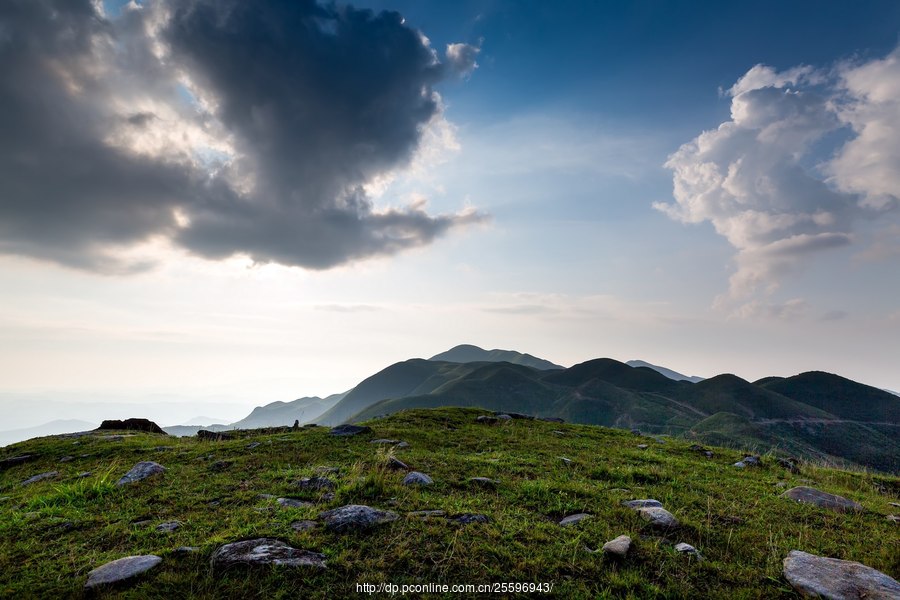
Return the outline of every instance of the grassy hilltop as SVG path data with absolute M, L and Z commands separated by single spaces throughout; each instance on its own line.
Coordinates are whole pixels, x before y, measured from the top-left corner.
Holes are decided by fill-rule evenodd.
M 99 434 L 36 439 L 3 449 L 3 458 L 32 453 L 36 458 L 0 471 L 0 597 L 80 597 L 89 571 L 111 560 L 138 554 L 157 554 L 163 564 L 125 586 L 100 593 L 129 598 L 311 598 L 358 597 L 356 583 L 553 583 L 552 598 L 797 598 L 781 573 L 783 558 L 794 549 L 863 563 L 896 578 L 900 573 L 899 526 L 886 518 L 900 501 L 900 477 L 802 466 L 794 475 L 765 455 L 762 467 L 740 469 L 731 465 L 744 456 L 737 450 L 713 448 L 712 459 L 692 448 L 689 441 L 650 437 L 602 427 L 517 419 L 493 425 L 475 423 L 481 409 L 410 410 L 367 422 L 374 432 L 351 437 L 333 437 L 325 427 L 239 431 L 223 442 L 128 432 L 118 439 Z M 212 571 L 209 556 L 223 543 L 268 536 L 325 555 L 327 570 L 262 567 Z M 319 512 L 347 504 L 362 504 L 398 512 L 400 519 L 360 533 L 333 533 L 320 526 L 297 532 L 291 523 L 317 519 Z M 778 496 L 785 488 L 805 484 L 858 501 L 867 512 L 842 514 L 792 502 Z M 656 498 L 680 520 L 679 528 L 654 531 L 621 501 Z M 300 491 L 293 482 L 316 474 L 319 466 L 336 467 L 334 499 L 323 500 L 321 491 Z M 119 488 L 114 483 L 136 463 L 151 460 L 165 466 L 165 473 Z M 487 515 L 489 522 L 460 525 L 446 518 L 416 518 L 406 513 L 427 509 Z M 392 455 L 435 480 L 429 487 L 402 486 L 403 472 L 385 468 Z M 630 554 L 620 562 L 591 551 L 623 533 L 635 540 Z M 314 507 L 284 508 L 276 502 L 278 496 L 318 502 Z M 704 560 L 673 551 L 679 541 L 696 546 Z M 406 441 L 410 447 L 399 449 L 370 443 L 378 437 Z M 31 475 L 58 470 L 58 476 L 25 486 L 20 483 Z M 593 516 L 567 528 L 557 521 L 576 512 Z M 472 485 L 472 476 L 497 480 L 496 488 Z M 158 524 L 175 521 L 182 525 L 171 532 L 157 531 Z M 195 552 L 176 552 L 182 546 L 197 547 Z

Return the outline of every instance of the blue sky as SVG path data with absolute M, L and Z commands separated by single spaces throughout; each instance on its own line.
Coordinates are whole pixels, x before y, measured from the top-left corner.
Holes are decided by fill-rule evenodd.
M 894 2 L 640 2 L 363 2 L 375 15 L 310 3 L 257 3 L 254 10 L 232 10 L 228 29 L 207 20 L 229 2 L 160 0 L 135 5 L 105 1 L 106 30 L 89 28 L 90 2 L 73 2 L 69 23 L 102 51 L 43 44 L 42 55 L 0 55 L 23 91 L 47 101 L 0 106 L 9 121 L 9 144 L 37 157 L 34 169 L 2 164 L 19 196 L 0 208 L 1 244 L 0 394 L 50 394 L 78 404 L 87 396 L 180 399 L 201 414 L 229 405 L 227 418 L 264 402 L 341 391 L 393 361 L 434 354 L 459 343 L 523 350 L 566 365 L 600 356 L 643 359 L 699 376 L 731 371 L 749 380 L 821 368 L 881 387 L 900 389 L 893 358 L 900 354 L 900 217 L 900 102 L 900 5 Z M 54 39 L 37 9 L 11 18 L 22 38 Z M 77 151 L 55 156 L 52 138 Z M 68 176 L 86 169 L 96 174 L 88 183 Z M 379 16 L 381 10 L 399 11 L 404 23 Z M 60 68 L 28 77 L 50 63 Z M 162 422 L 177 417 L 160 407 Z

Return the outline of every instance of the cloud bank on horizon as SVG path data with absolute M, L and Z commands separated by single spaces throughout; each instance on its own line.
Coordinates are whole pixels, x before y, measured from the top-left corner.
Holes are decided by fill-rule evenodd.
M 736 250 L 736 269 L 730 279 L 728 292 L 718 297 L 715 304 L 740 316 L 792 319 L 804 312 L 809 303 L 799 298 L 782 303 L 771 303 L 767 297 L 811 255 L 855 243 L 854 226 L 860 222 L 875 223 L 875 242 L 859 256 L 877 260 L 900 254 L 897 220 L 900 203 L 900 48 L 885 57 L 864 61 L 845 61 L 830 69 L 800 66 L 780 72 L 766 65 L 755 65 L 724 93 L 731 101 L 731 119 L 680 147 L 664 165 L 673 172 L 675 203 L 658 203 L 654 206 L 675 220 L 693 224 L 708 221 Z
M 454 214 L 430 214 L 422 201 L 399 207 L 376 207 L 367 185 L 409 166 L 430 128 L 446 127 L 436 84 L 465 77 L 475 69 L 478 47 L 450 44 L 442 61 L 423 34 L 409 27 L 398 13 L 370 11 L 306 0 L 260 4 L 233 0 L 160 0 L 142 5 L 130 1 L 116 17 L 105 15 L 101 3 L 90 0 L 7 0 L 0 7 L 0 131 L 0 253 L 30 256 L 88 270 L 112 273 L 142 270 L 148 262 L 123 258 L 127 250 L 147 241 L 164 240 L 205 258 L 220 259 L 243 253 L 257 262 L 321 269 L 428 244 L 453 228 L 483 221 L 487 217 L 469 207 Z

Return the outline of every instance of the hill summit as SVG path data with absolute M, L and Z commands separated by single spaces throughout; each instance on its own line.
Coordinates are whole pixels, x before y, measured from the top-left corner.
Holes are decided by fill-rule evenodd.
M 516 351 L 495 349 L 491 350 L 486 350 L 474 345 L 462 344 L 454 347 L 447 351 L 438 354 L 430 358 L 431 361 L 440 361 L 458 363 L 483 362 L 508 362 L 512 364 L 522 365 L 541 370 L 563 369 L 564 367 L 526 353 L 521 353 Z

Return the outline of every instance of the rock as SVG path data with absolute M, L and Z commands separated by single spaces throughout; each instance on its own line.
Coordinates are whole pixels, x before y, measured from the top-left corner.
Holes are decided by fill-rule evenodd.
M 323 521 L 327 529 L 339 532 L 344 532 L 368 529 L 378 525 L 391 522 L 399 518 L 396 512 L 382 510 L 363 505 L 346 505 L 319 514 L 319 519 Z
M 433 482 L 432 478 L 425 474 L 417 471 L 412 471 L 404 477 L 402 484 L 406 486 L 415 485 L 419 485 L 423 486 L 432 484 Z
M 524 420 L 534 420 L 535 417 L 526 414 L 514 412 L 509 412 L 503 413 L 496 410 L 494 414 L 501 418 L 501 415 L 505 415 L 513 419 Z
M 313 503 L 306 501 L 294 498 L 281 497 L 277 498 L 276 502 L 283 507 L 288 508 L 306 508 L 315 506 Z
M 186 546 L 182 546 L 175 549 L 172 553 L 179 554 L 189 554 L 197 552 L 199 549 L 198 547 Z
M 317 526 L 317 522 L 310 520 L 302 520 L 291 523 L 291 528 L 296 531 L 305 531 L 313 529 Z
M 900 515 L 896 515 L 890 514 L 892 515 L 887 515 L 886 519 L 891 522 L 900 524 Z
M 370 441 L 371 444 L 382 445 L 395 445 L 401 443 L 401 440 L 385 439 L 378 439 Z
M 199 430 L 196 434 L 197 438 L 203 441 L 213 441 L 211 442 L 226 441 L 232 439 L 232 436 L 230 434 L 223 432 L 216 432 L 205 430 Z
M 88 477 L 92 475 L 92 472 L 82 472 L 74 476 L 76 478 L 84 478 Z
M 496 416 L 487 415 L 483 415 L 476 417 L 476 423 L 486 424 L 490 425 L 491 424 L 495 424 L 499 422 L 499 420 Z
M 704 455 L 705 457 L 710 458 L 714 456 L 712 451 L 709 450 L 702 446 L 697 444 L 690 445 L 690 450 L 697 452 Z
M 251 443 L 247 445 L 247 449 L 253 449 L 261 445 L 261 443 L 259 442 L 251 442 Z
M 303 478 L 293 484 L 303 490 L 332 490 L 336 488 L 335 482 L 325 477 L 316 476 L 309 478 Z
M 499 483 L 499 481 L 485 477 L 473 477 L 468 480 L 470 484 L 481 487 L 492 488 L 496 487 Z
M 632 541 L 630 537 L 626 535 L 621 535 L 603 545 L 601 549 L 603 553 L 617 557 L 624 558 L 627 554 L 631 546 Z
M 294 548 L 279 540 L 270 538 L 260 538 L 235 542 L 221 546 L 213 552 L 210 563 L 213 569 L 225 569 L 239 565 L 256 566 L 274 565 L 290 567 L 309 567 L 319 569 L 326 569 L 325 556 L 322 554 Z
M 395 457 L 391 456 L 388 460 L 386 466 L 389 470 L 409 470 L 410 467 Z
M 220 460 L 211 464 L 209 468 L 213 471 L 223 471 L 229 468 L 232 464 L 230 461 Z
M 851 599 L 884 600 L 900 598 L 900 583 L 883 573 L 857 562 L 822 557 L 793 549 L 783 561 L 783 573 L 785 578 L 798 593 L 805 597 L 819 597 L 831 600 L 847 600 Z
M 637 509 L 638 513 L 644 520 L 649 522 L 651 526 L 658 528 L 673 528 L 678 526 L 678 521 L 670 512 L 663 508 L 659 507 L 646 507 Z
M 638 450 L 639 449 L 646 449 L 650 447 L 646 444 L 641 444 L 637 445 Z
M 114 430 L 125 430 L 140 431 L 159 434 L 168 435 L 154 422 L 144 418 L 130 418 L 123 420 L 104 420 L 101 424 L 95 431 Z
M 745 456 L 742 460 L 737 462 L 732 465 L 739 468 L 752 467 L 758 467 L 763 465 L 759 456 Z
M 333 436 L 353 436 L 372 432 L 371 428 L 367 426 L 361 426 L 349 424 L 343 424 L 332 428 L 329 433 Z
M 859 511 L 865 511 L 864 507 L 854 501 L 809 487 L 803 486 L 798 486 L 784 492 L 781 496 L 801 503 L 814 505 L 819 507 L 833 510 L 838 512 Z
M 585 513 L 579 513 L 564 517 L 563 519 L 559 521 L 559 525 L 565 527 L 574 525 L 586 519 L 591 518 L 592 515 Z
M 698 560 L 702 560 L 702 557 L 695 547 L 689 544 L 685 543 L 679 543 L 675 545 L 675 551 L 682 554 L 687 554 L 695 556 Z
M 65 463 L 74 460 L 74 456 L 64 456 L 59 459 L 60 464 L 61 463 Z
M 165 522 L 158 525 L 155 529 L 160 532 L 172 532 L 176 530 L 181 527 L 181 523 L 178 521 L 173 521 L 169 522 Z
M 100 439 L 107 441 L 120 441 L 124 440 L 125 437 L 134 437 L 130 435 L 129 436 L 117 435 L 102 435 L 104 436 L 100 436 Z
M 87 581 L 84 589 L 93 589 L 101 586 L 114 584 L 134 578 L 158 566 L 163 560 L 157 555 L 141 555 L 124 557 L 105 564 L 89 572 Z
M 799 474 L 800 470 L 799 465 L 797 460 L 793 458 L 778 458 L 777 460 L 778 464 L 790 472 L 795 474 Z
M 34 455 L 20 455 L 18 456 L 11 457 L 0 460 L 0 471 L 2 471 L 12 467 L 24 463 L 37 457 Z
M 499 414 L 495 416 L 497 417 L 496 418 L 501 421 L 509 421 L 513 419 L 511 418 L 514 418 L 507 414 Z
M 318 466 L 313 470 L 318 473 L 332 474 L 336 474 L 340 472 L 340 470 L 338 467 L 322 466 Z
M 158 463 L 151 461 L 140 461 L 121 478 L 117 481 L 116 485 L 121 486 L 133 483 L 155 475 L 163 473 L 166 469 Z
M 466 525 L 474 523 L 487 523 L 491 521 L 486 515 L 470 513 L 465 513 L 449 519 L 461 525 Z
M 636 510 L 641 508 L 656 507 L 662 508 L 662 503 L 657 500 L 653 499 L 637 499 L 639 500 L 623 501 L 621 504 L 626 507 L 631 508 Z
M 900 508 L 900 503 L 893 502 L 889 502 L 889 506 L 890 505 L 894 507 Z
M 661 443 L 668 443 L 668 441 L 664 438 L 656 436 L 653 438 L 656 442 Z
M 271 494 L 263 493 L 259 493 L 261 494 L 257 494 L 257 498 L 267 500 L 275 499 L 275 496 Z
M 418 511 L 413 511 L 408 513 L 406 517 L 415 518 L 420 518 L 425 519 L 435 517 L 445 517 L 447 513 L 443 510 L 420 510 Z
M 559 458 L 566 466 L 570 466 L 574 464 L 573 460 L 566 457 L 560 456 Z
M 557 430 L 553 430 L 552 433 L 557 435 L 561 435 L 562 436 L 567 434 L 563 431 Z
M 59 475 L 59 471 L 51 471 L 32 476 L 23 481 L 22 481 L 20 485 L 25 486 L 44 480 L 54 478 Z

